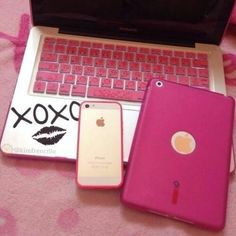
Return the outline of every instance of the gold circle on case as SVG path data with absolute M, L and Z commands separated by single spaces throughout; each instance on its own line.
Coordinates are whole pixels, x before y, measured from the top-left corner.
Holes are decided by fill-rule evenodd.
M 189 133 L 185 131 L 179 131 L 175 133 L 174 133 L 171 139 L 171 144 L 174 150 L 178 153 L 183 155 L 187 155 L 192 153 L 195 150 L 196 146 L 196 142 L 193 136 Z

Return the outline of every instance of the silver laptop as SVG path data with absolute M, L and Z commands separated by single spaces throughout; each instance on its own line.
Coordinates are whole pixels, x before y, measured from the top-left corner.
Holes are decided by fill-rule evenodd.
M 71 160 L 76 160 L 77 144 L 77 128 L 79 119 L 78 114 L 80 103 L 85 100 L 116 100 L 122 104 L 124 129 L 124 161 L 128 162 L 129 152 L 140 108 L 148 81 L 153 78 L 165 79 L 222 93 L 226 93 L 221 52 L 218 46 L 227 25 L 234 1 L 230 0 L 183 1 L 177 0 L 168 1 L 160 0 L 115 0 L 111 1 L 99 0 L 95 1 L 67 0 L 49 0 L 45 1 L 31 0 L 31 7 L 33 26 L 30 33 L 25 53 L 1 142 L 1 150 L 7 155 L 41 158 Z

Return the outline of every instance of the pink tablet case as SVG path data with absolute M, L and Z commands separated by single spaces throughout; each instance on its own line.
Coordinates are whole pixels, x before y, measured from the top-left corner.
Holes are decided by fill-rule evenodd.
M 139 118 L 135 135 L 133 142 L 123 190 L 121 198 L 124 203 L 131 206 L 212 229 L 218 230 L 223 228 L 225 223 L 231 145 L 234 108 L 234 100 L 223 95 L 203 90 L 165 81 L 152 80 L 148 88 Z M 184 139 L 191 140 L 186 143 Z

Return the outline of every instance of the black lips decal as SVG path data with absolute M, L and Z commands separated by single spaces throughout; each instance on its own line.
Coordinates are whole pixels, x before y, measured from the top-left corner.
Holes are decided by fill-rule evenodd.
M 58 143 L 61 139 L 66 133 L 66 130 L 59 127 L 53 126 L 49 126 L 51 127 L 45 127 L 41 129 L 32 136 L 33 139 L 44 145 L 52 145 Z

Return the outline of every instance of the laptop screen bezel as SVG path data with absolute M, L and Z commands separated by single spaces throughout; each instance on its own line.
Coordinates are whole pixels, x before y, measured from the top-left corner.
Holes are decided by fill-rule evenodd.
M 164 25 L 162 29 L 156 28 L 146 28 L 137 26 L 133 27 L 128 24 L 124 24 L 124 22 L 120 22 L 120 24 L 109 24 L 109 22 L 102 21 L 98 22 L 91 22 L 80 20 L 61 18 L 57 16 L 45 16 L 38 10 L 37 3 L 40 0 L 30 0 L 33 25 L 36 26 L 42 26 L 59 28 L 59 31 L 63 33 L 83 35 L 121 39 L 136 41 L 170 44 L 185 46 L 194 46 L 195 43 L 206 43 L 219 45 L 229 20 L 232 9 L 233 8 L 234 0 L 218 0 L 220 8 L 217 13 L 214 24 L 209 23 L 207 26 L 209 29 L 207 35 L 200 34 L 191 29 L 191 33 L 185 32 L 179 25 L 180 33 L 177 29 L 174 33 L 171 29 L 164 30 Z M 58 2 L 67 2 L 62 0 L 57 1 L 53 0 L 46 0 L 49 1 L 55 1 L 55 7 Z

